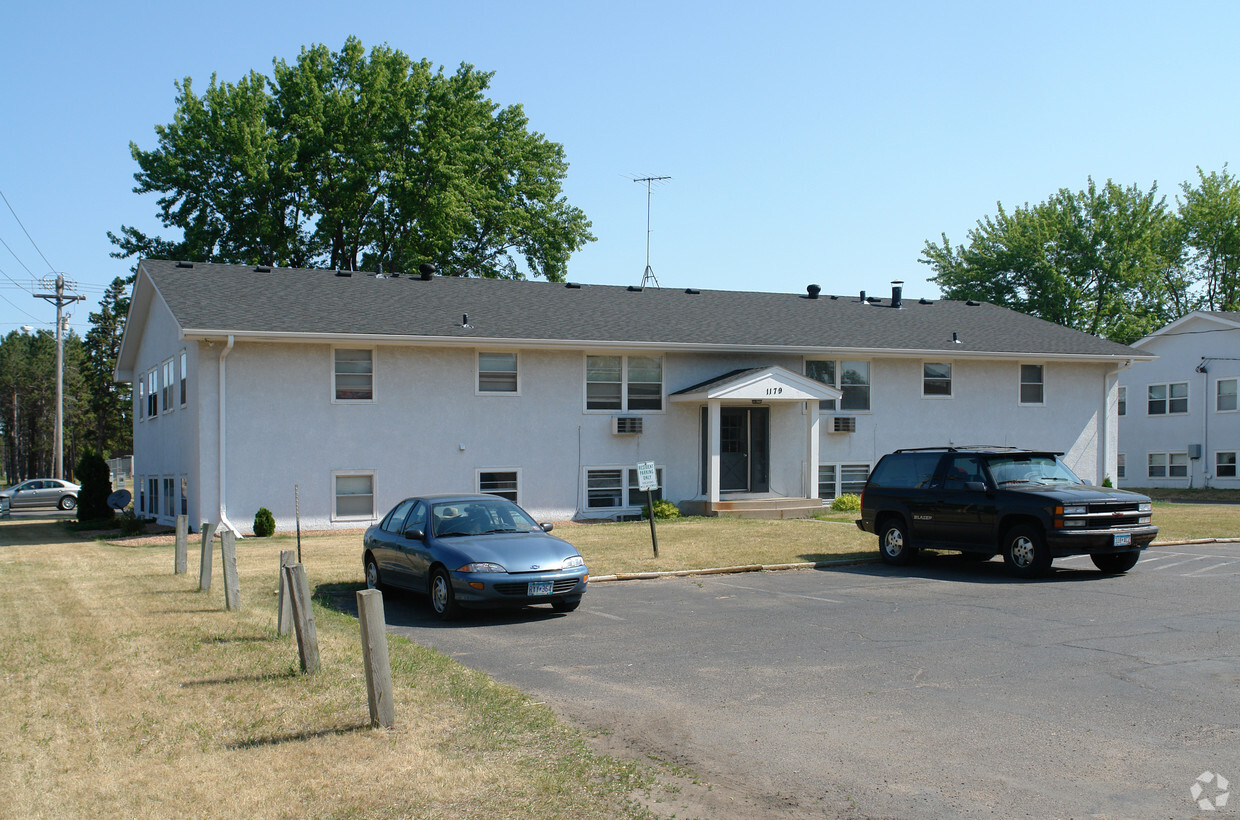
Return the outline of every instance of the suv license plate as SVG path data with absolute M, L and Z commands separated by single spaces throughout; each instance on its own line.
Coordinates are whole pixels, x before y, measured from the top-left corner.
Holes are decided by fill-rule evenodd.
M 1114 546 L 1130 546 L 1132 542 L 1131 541 L 1131 533 L 1114 534 Z
M 551 595 L 553 591 L 553 581 L 545 581 L 529 582 L 527 594 L 531 596 Z

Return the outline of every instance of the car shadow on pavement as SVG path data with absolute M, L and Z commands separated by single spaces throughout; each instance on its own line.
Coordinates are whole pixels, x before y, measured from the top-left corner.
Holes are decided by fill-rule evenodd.
M 893 566 L 877 562 L 819 569 L 836 573 L 896 578 L 920 578 L 978 584 L 1012 584 L 1069 583 L 1094 581 L 1117 577 L 1096 570 L 1091 567 L 1085 568 L 1053 566 L 1045 576 L 1029 579 L 1019 578 L 1010 574 L 1001 558 L 997 557 L 984 561 L 951 552 L 919 552 L 907 565 Z
M 556 612 L 546 606 L 531 606 L 511 609 L 477 610 L 463 609 L 454 620 L 441 621 L 435 615 L 426 596 L 401 590 L 386 589 L 382 591 L 385 624 L 390 627 L 413 627 L 433 629 L 456 629 L 559 620 L 569 614 Z M 357 618 L 356 592 L 366 588 L 360 583 L 319 584 L 314 590 L 312 598 L 321 605 Z

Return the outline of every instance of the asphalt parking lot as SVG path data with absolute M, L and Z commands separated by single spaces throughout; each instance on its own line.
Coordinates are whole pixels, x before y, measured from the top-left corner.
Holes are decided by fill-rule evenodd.
M 1053 576 L 1035 583 L 1011 580 L 998 559 L 980 565 L 940 555 L 897 570 L 873 563 L 829 571 L 805 570 L 595 584 L 578 611 L 562 617 L 537 607 L 516 613 L 480 614 L 454 624 L 436 624 L 419 598 L 392 597 L 386 610 L 390 629 L 528 692 L 612 743 L 695 771 L 717 801 L 724 795 L 750 817 L 1192 817 L 1203 811 L 1194 800 L 1221 799 L 1220 781 L 1197 782 L 1207 772 L 1240 783 L 1240 543 L 1153 548 L 1126 577 L 1102 577 L 1085 557 L 1057 561 Z

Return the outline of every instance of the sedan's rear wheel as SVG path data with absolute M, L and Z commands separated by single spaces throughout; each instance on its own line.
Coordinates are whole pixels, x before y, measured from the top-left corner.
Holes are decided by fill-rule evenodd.
M 1140 552 L 1136 550 L 1116 553 L 1091 554 L 1091 559 L 1097 568 L 1106 574 L 1117 574 L 1125 572 L 1133 568 L 1139 560 Z
M 374 558 L 368 556 L 365 563 L 365 581 L 368 589 L 383 589 L 383 585 L 377 564 Z
M 430 596 L 432 607 L 437 618 L 445 621 L 454 619 L 459 614 L 459 608 L 456 603 L 451 580 L 446 570 L 439 568 L 433 572 L 430 582 Z
M 880 557 L 886 563 L 894 565 L 902 565 L 908 563 L 916 552 L 915 548 L 910 545 L 907 534 L 907 528 L 901 519 L 889 518 L 884 520 L 879 532 Z
M 1018 525 L 1007 532 L 1003 541 L 1003 551 L 1005 562 L 1010 572 L 1018 577 L 1025 578 L 1040 577 L 1049 571 L 1052 559 L 1041 532 L 1037 527 L 1030 525 Z

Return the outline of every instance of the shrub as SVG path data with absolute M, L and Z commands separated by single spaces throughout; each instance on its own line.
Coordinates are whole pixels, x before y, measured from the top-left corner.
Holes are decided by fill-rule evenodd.
M 1101 486 L 1108 488 L 1114 487 L 1113 486 L 1110 476 L 1105 476 Z
M 113 510 L 107 505 L 107 501 L 112 492 L 110 471 L 105 460 L 98 453 L 88 452 L 79 459 L 76 469 L 76 476 L 81 487 L 78 498 L 77 517 L 79 521 L 110 521 L 114 515 Z
M 672 519 L 680 517 L 681 514 L 677 506 L 671 502 L 666 500 L 659 500 L 654 502 L 654 514 L 656 519 Z M 648 520 L 650 517 L 650 506 L 645 504 L 642 508 L 642 516 Z
M 831 508 L 833 511 L 844 512 L 853 512 L 861 510 L 861 500 L 859 496 L 855 494 L 843 494 L 838 496 L 832 501 Z
M 148 519 L 138 517 L 135 513 L 132 506 L 123 512 L 118 518 L 122 535 L 139 535 L 144 533 Z
M 274 517 L 271 511 L 264 507 L 260 507 L 255 516 L 253 526 L 253 531 L 256 537 L 269 537 L 275 532 L 275 522 Z

